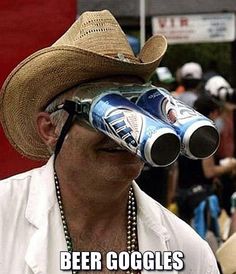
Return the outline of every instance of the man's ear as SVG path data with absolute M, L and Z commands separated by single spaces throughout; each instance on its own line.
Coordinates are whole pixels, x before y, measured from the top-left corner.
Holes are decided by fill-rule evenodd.
M 38 112 L 36 123 L 37 121 L 37 129 L 40 137 L 47 146 L 52 148 L 53 146 L 54 148 L 57 142 L 58 136 L 56 133 L 56 126 L 53 124 L 49 113 L 44 112 L 40 112 L 39 114 Z

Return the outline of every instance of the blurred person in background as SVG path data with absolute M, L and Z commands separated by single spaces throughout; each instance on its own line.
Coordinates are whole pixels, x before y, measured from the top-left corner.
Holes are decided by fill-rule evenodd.
M 183 220 L 190 224 L 193 218 L 196 218 L 196 210 L 200 204 L 213 194 L 217 194 L 218 186 L 218 177 L 224 174 L 233 172 L 236 168 L 236 161 L 230 161 L 223 166 L 216 164 L 214 157 L 213 155 L 205 159 L 194 160 L 183 156 L 180 156 L 178 160 L 177 167 L 176 199 L 178 207 L 178 214 Z M 218 102 L 208 95 L 202 94 L 197 99 L 194 104 L 194 108 L 199 112 L 214 121 L 220 115 L 220 106 Z M 217 215 L 214 221 L 215 223 L 220 212 L 218 204 L 218 200 L 215 199 Z M 217 238 L 219 236 L 219 232 L 216 226 L 214 232 Z M 207 230 L 205 229 L 201 235 L 205 237 Z M 211 223 L 208 227 L 205 224 L 205 228 L 210 228 L 211 230 Z M 216 249 L 218 245 L 214 244 L 214 252 Z
M 167 67 L 159 67 L 156 69 L 157 81 L 153 83 L 155 85 L 159 87 L 162 87 L 166 89 L 171 92 L 173 92 L 175 90 L 176 86 L 176 80 L 173 76 L 169 68 Z
M 227 162 L 228 159 L 235 158 L 236 130 L 236 126 L 233 117 L 236 110 L 236 93 L 227 80 L 220 75 L 216 75 L 208 79 L 205 85 L 205 89 L 212 97 L 221 102 L 222 108 L 221 115 L 217 118 L 215 122 L 218 129 L 220 133 L 220 138 L 221 140 L 220 145 L 215 157 L 218 162 L 224 162 L 224 158 Z M 231 215 L 230 208 L 230 202 L 231 196 L 236 190 L 236 179 L 234 173 L 228 173 L 221 176 L 221 180 L 223 188 L 221 195 L 221 205 L 226 211 L 229 216 Z
M 185 89 L 185 88 L 183 84 L 182 85 L 181 72 L 181 67 L 180 67 L 176 69 L 175 74 L 176 83 L 176 87 L 174 91 L 172 93 L 173 96 L 177 97 L 186 90 Z
M 231 90 L 233 91 L 232 87 L 226 79 L 219 75 L 217 75 L 208 79 L 204 87 L 207 92 L 218 101 L 222 102 L 222 106 L 223 106 L 221 114 L 215 121 L 218 128 L 221 134 L 221 141 L 220 146 L 217 153 L 220 158 L 233 157 L 235 141 L 234 139 L 233 124 L 233 110 L 235 107 L 236 103 L 231 102 L 227 97 Z
M 202 86 L 202 78 L 203 74 L 201 65 L 197 63 L 193 62 L 188 62 L 190 63 L 185 63 L 180 69 L 179 75 L 180 73 L 181 82 L 184 88 L 184 92 L 178 93 L 175 94 L 176 98 L 177 98 L 185 103 L 191 107 L 193 107 L 193 105 L 199 94 Z

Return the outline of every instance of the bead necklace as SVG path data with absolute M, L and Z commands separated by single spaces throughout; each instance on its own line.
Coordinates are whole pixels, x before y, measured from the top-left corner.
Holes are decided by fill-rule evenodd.
M 131 253 L 138 250 L 137 230 L 136 213 L 136 203 L 132 186 L 129 188 L 128 199 L 127 218 L 128 216 L 127 225 L 127 253 Z M 67 248 L 68 252 L 72 252 L 73 251 L 72 240 L 70 236 L 68 227 L 66 221 L 65 215 L 64 213 L 62 199 L 59 182 L 56 172 L 54 170 L 54 178 L 55 182 L 56 194 L 62 221 Z M 134 270 L 129 270 L 125 272 L 128 274 L 134 274 Z M 72 274 L 74 274 L 79 273 L 76 271 L 72 271 Z

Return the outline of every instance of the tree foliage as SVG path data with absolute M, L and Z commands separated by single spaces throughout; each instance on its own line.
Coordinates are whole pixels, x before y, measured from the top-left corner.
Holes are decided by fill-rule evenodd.
M 181 67 L 184 63 L 189 62 L 196 62 L 202 65 L 203 71 L 213 70 L 230 80 L 233 76 L 231 70 L 231 63 L 232 65 L 231 56 L 231 43 L 200 43 L 198 44 L 187 44 L 169 45 L 166 53 L 161 63 L 162 66 L 167 66 L 172 72 L 174 74 L 177 68 Z

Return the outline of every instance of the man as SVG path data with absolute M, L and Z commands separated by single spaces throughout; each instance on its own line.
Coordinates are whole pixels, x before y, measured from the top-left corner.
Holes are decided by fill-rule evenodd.
M 215 182 L 219 180 L 215 180 L 224 174 L 231 174 L 236 168 L 236 163 L 235 159 L 231 159 L 224 165 L 218 165 L 215 160 L 213 155 L 212 155 L 204 159 L 193 160 L 186 157 L 180 156 L 178 160 L 178 179 L 177 177 L 178 185 L 178 204 L 180 216 L 182 219 L 189 223 L 194 215 L 194 210 L 201 201 L 205 199 L 207 194 L 211 194 L 216 187 Z M 194 104 L 194 108 L 200 113 L 207 117 L 213 121 L 215 121 L 220 114 L 221 103 L 220 103 L 213 98 L 207 94 L 201 94 L 196 100 Z M 201 186 L 206 191 L 193 191 L 193 189 L 196 189 L 196 186 Z M 189 172 L 187 174 L 186 170 L 187 168 Z
M 218 100 L 222 103 L 222 108 L 221 115 L 217 118 L 215 122 L 219 130 L 220 134 L 220 140 L 221 140 L 219 148 L 217 151 L 217 159 L 221 160 L 229 158 L 234 158 L 236 149 L 235 134 L 236 134 L 234 118 L 236 106 L 236 93 L 227 80 L 223 77 L 219 75 L 216 75 L 208 79 L 208 80 L 205 84 L 205 90 L 213 97 Z M 229 216 L 231 215 L 230 203 L 231 197 L 235 190 L 235 177 L 234 173 L 228 173 L 221 176 L 221 180 L 223 187 L 221 191 L 221 205 L 226 211 Z
M 198 97 L 201 86 L 202 76 L 202 69 L 200 65 L 200 64 L 193 62 L 188 62 L 190 63 L 186 63 L 181 67 L 180 71 L 181 79 L 181 83 L 183 84 L 185 91 L 177 96 L 179 100 L 183 101 L 183 102 L 192 107 L 193 107 L 195 101 Z
M 183 269 L 183 273 L 218 273 L 215 260 L 207 244 L 196 235 L 191 228 L 141 191 L 133 181 L 140 173 L 144 163 L 136 156 L 121 148 L 105 135 L 91 128 L 86 121 L 73 112 L 60 110 L 66 100 L 74 101 L 77 96 L 89 96 L 101 82 L 118 83 L 122 85 L 136 83 L 144 83 L 156 69 L 166 49 L 166 39 L 161 36 L 155 36 L 149 39 L 141 51 L 138 58 L 134 56 L 125 36 L 114 17 L 107 11 L 84 13 L 60 39 L 52 46 L 35 53 L 19 64 L 7 79 L 3 87 L 1 99 L 1 117 L 3 128 L 11 143 L 25 156 L 37 159 L 49 159 L 45 166 L 4 180 L 0 183 L 0 209 L 1 213 L 0 234 L 0 258 L 1 274 L 29 274 L 36 273 L 51 274 L 64 273 L 60 268 L 60 251 L 96 251 L 101 253 L 103 259 L 110 250 L 118 253 L 125 250 L 128 254 L 134 251 L 144 252 L 151 251 L 167 258 L 163 261 L 156 259 L 157 268 L 162 269 L 162 273 L 178 273 L 178 267 Z M 184 255 L 183 264 L 176 265 L 178 257 L 175 261 L 170 252 L 182 251 Z M 102 260 L 102 273 L 109 273 L 106 260 Z M 139 273 L 142 271 L 134 271 L 124 270 L 128 273 Z M 124 273 L 118 266 L 117 273 Z M 82 88 L 85 94 L 79 93 Z M 79 260 L 73 260 L 76 265 Z

